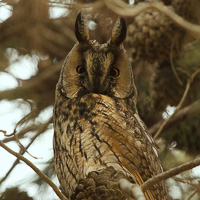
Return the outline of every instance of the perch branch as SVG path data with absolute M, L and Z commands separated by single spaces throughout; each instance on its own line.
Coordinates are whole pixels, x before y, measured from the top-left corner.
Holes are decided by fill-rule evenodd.
M 48 177 L 42 172 L 31 162 L 20 154 L 18 153 L 17 153 L 8 147 L 0 140 L 0 146 L 3 148 L 8 152 L 24 162 L 36 172 L 41 178 L 47 182 L 57 195 L 61 200 L 67 200 L 67 199 L 60 191 L 57 186 L 53 183 L 49 177 Z
M 197 157 L 197 158 L 189 162 L 179 166 L 171 169 L 165 172 L 159 174 L 146 181 L 143 185 L 140 186 L 133 184 L 127 180 L 125 179 L 121 179 L 119 182 L 120 187 L 123 191 L 127 193 L 132 197 L 138 200 L 142 200 L 145 199 L 144 196 L 144 192 L 150 189 L 151 189 L 152 185 L 153 185 L 165 180 L 181 173 L 191 169 L 200 165 L 200 157 Z
M 197 158 L 191 161 L 177 167 L 171 169 L 167 171 L 157 175 L 154 177 L 146 181 L 141 187 L 142 187 L 142 191 L 144 192 L 152 187 L 152 185 L 153 185 L 161 181 L 163 181 L 174 176 L 191 169 L 200 165 L 200 157 L 197 157 Z

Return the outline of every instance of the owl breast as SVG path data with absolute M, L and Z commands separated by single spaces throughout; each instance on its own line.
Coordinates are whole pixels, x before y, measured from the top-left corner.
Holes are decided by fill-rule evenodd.
M 114 131 L 116 130 L 120 131 L 125 129 L 127 125 L 123 118 L 124 113 L 121 113 L 116 110 L 115 102 L 109 96 L 94 94 L 88 94 L 79 99 L 66 101 L 62 103 L 62 106 L 56 106 L 55 115 L 60 114 L 59 118 L 55 122 L 57 129 L 55 129 L 54 143 L 56 159 L 57 164 L 62 165 L 58 168 L 62 168 L 65 173 L 65 177 L 59 170 L 58 175 L 68 187 L 74 186 L 68 190 L 73 191 L 79 180 L 87 175 L 91 171 L 97 171 L 107 166 L 113 165 L 117 169 L 123 169 L 120 165 L 120 155 L 112 149 L 117 145 L 115 140 L 111 137 Z M 72 185 L 71 180 L 78 181 Z

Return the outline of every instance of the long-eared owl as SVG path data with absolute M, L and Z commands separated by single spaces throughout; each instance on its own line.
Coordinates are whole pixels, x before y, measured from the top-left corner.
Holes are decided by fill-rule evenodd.
M 89 33 L 84 15 L 80 13 L 77 17 L 75 24 L 75 35 L 78 41 L 67 56 L 64 63 L 56 89 L 56 97 L 54 109 L 54 148 L 56 172 L 63 192 L 67 197 L 71 196 L 81 179 L 85 178 L 89 172 L 100 170 L 110 166 L 117 170 L 122 172 L 133 179 L 135 183 L 140 185 L 150 178 L 162 172 L 162 169 L 153 140 L 139 116 L 137 111 L 136 104 L 137 92 L 134 84 L 132 67 L 130 63 L 125 49 L 122 44 L 126 37 L 126 24 L 123 18 L 118 19 L 113 29 L 111 37 L 106 44 L 100 44 L 96 41 L 89 39 Z M 151 189 L 145 192 L 146 199 L 163 200 L 167 199 L 164 183 L 154 184 Z

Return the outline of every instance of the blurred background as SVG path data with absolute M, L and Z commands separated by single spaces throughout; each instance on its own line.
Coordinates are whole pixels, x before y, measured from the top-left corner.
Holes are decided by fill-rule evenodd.
M 168 119 L 172 115 L 172 117 L 155 140 L 158 145 L 160 157 L 165 170 L 169 169 L 189 161 L 198 156 L 200 151 L 200 40 L 199 34 L 187 31 L 156 9 L 147 9 L 131 17 L 126 16 L 126 7 L 133 8 L 148 3 L 145 0 L 0 0 L 0 139 L 14 151 L 21 153 L 45 173 L 59 186 L 55 173 L 52 157 L 53 158 L 53 150 L 52 150 L 53 125 L 52 125 L 52 111 L 53 111 L 55 87 L 58 80 L 61 67 L 66 56 L 75 43 L 74 22 L 78 13 L 82 10 L 87 15 L 91 39 L 96 39 L 100 44 L 107 41 L 111 34 L 111 30 L 118 16 L 117 11 L 119 8 L 126 20 L 128 28 L 127 38 L 123 46 L 127 49 L 134 71 L 134 79 L 138 90 L 138 112 L 148 127 L 151 134 L 155 136 L 164 119 Z M 50 199 L 57 200 L 58 198 L 45 182 L 41 180 L 33 170 L 0 147 L 0 200 L 42 200 Z M 171 199 L 196 200 L 200 199 L 200 168 L 196 168 L 167 180 L 169 195 Z M 198 0 L 160 0 L 168 8 L 188 21 L 195 24 L 200 24 L 200 2 Z M 189 90 L 180 109 L 173 116 L 174 113 L 186 89 L 187 81 L 190 80 Z M 11 134 L 15 129 L 16 134 Z M 23 147 L 16 141 L 19 140 Z M 6 131 L 7 137 L 2 131 Z

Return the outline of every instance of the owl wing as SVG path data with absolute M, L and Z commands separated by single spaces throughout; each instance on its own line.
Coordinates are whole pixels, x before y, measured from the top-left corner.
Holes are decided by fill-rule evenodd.
M 120 162 L 121 160 L 121 166 L 131 174 L 134 180 L 137 184 L 141 185 L 150 178 L 161 172 L 161 168 L 160 163 L 157 156 L 154 152 L 153 147 L 149 144 L 148 143 L 148 139 L 137 140 L 137 141 L 129 136 L 127 136 L 127 132 L 123 130 L 123 136 L 121 137 L 120 138 L 118 134 L 117 144 L 113 145 L 113 150 L 119 157 Z M 152 190 L 147 190 L 145 193 L 145 197 L 149 200 L 153 200 L 158 199 L 156 196 L 157 187 L 161 189 L 162 191 L 162 186 L 160 187 L 159 185 L 155 185 Z M 112 136 L 114 137 L 114 135 L 112 132 Z M 142 146 L 140 147 L 136 146 L 138 145 Z
M 101 99 L 101 106 L 95 110 L 99 113 L 97 119 L 94 118 L 94 121 L 99 121 L 95 132 L 98 133 L 98 137 L 101 144 L 99 146 L 99 152 L 101 152 L 100 159 L 102 163 L 106 163 L 107 166 L 111 165 L 117 170 L 123 171 L 132 176 L 132 177 L 137 184 L 141 185 L 149 179 L 154 176 L 162 172 L 162 169 L 152 137 L 148 133 L 144 124 L 141 120 L 137 114 L 133 115 L 127 111 L 128 112 L 124 112 L 122 108 L 121 111 L 114 109 L 113 102 L 105 100 L 105 104 Z M 163 183 L 159 183 L 152 186 L 152 189 L 145 192 L 145 195 L 148 200 L 164 200 L 166 195 L 165 187 L 164 187 Z
M 147 138 L 142 137 L 136 138 L 130 135 L 130 132 L 124 131 L 119 132 L 113 129 L 107 132 L 110 138 L 106 141 L 110 144 L 111 151 L 112 150 L 118 158 L 119 164 L 123 169 L 126 172 L 131 175 L 134 180 L 137 184 L 142 185 L 146 181 L 157 174 L 161 173 L 162 171 L 161 165 L 153 146 Z M 145 191 L 145 197 L 149 200 L 153 200 L 164 199 L 165 194 L 164 189 L 162 182 L 161 184 L 157 184 L 153 186 L 151 190 Z M 158 199 L 158 195 L 162 197 Z
M 145 182 L 144 181 L 139 173 L 139 171 L 135 170 L 137 171 L 133 172 L 133 176 L 134 176 L 138 184 L 141 185 Z M 155 200 L 155 199 L 152 194 L 150 190 L 146 190 L 148 191 L 145 191 L 145 196 L 147 199 L 148 200 Z

